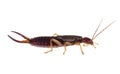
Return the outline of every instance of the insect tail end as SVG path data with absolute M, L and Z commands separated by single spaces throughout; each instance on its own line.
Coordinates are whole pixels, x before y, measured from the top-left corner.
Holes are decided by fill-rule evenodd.
M 9 38 L 16 42 L 21 43 L 29 43 L 29 40 L 28 39 L 20 41 L 15 39 L 9 35 L 8 36 Z
M 23 37 L 25 40 L 17 40 L 15 39 L 9 35 L 8 36 L 9 38 L 16 42 L 21 43 L 29 43 L 30 41 L 30 39 L 22 34 L 18 32 L 14 31 L 10 31 L 17 34 Z

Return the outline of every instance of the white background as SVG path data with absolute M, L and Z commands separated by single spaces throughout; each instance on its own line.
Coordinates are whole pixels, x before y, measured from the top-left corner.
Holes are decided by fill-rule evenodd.
M 120 4 L 119 0 L 58 0 L 18 0 L 1 0 L 0 3 L 0 74 L 71 74 L 104 74 L 120 74 L 120 43 L 119 45 L 120 38 L 119 34 L 120 30 L 119 28 L 120 22 Z M 64 50 L 64 48 L 63 47 L 57 48 L 54 49 L 54 51 L 47 54 L 44 54 L 45 51 L 49 50 L 49 48 L 45 48 L 35 47 L 28 44 L 23 44 L 17 43 L 13 41 L 7 37 L 8 34 L 19 40 L 23 39 L 17 35 L 10 32 L 11 31 L 16 31 L 21 33 L 31 38 L 37 36 L 51 36 L 55 33 L 59 34 L 60 35 L 75 35 L 86 36 L 91 38 L 95 30 L 102 18 L 103 18 L 103 22 L 102 23 L 99 31 L 112 22 L 116 20 L 116 22 L 110 26 L 110 27 L 97 37 L 94 41 L 100 44 L 95 46 L 98 48 L 94 49 L 92 46 L 84 47 L 83 48 L 85 55 L 81 55 L 79 46 L 73 46 L 67 47 L 67 50 L 65 55 L 61 55 Z

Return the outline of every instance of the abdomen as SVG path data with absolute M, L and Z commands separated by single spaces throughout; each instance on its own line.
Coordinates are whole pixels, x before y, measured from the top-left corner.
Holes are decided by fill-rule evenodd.
M 30 40 L 30 44 L 35 46 L 46 47 L 50 47 L 50 40 L 53 38 L 59 41 L 62 41 L 55 38 L 57 37 L 35 37 L 37 38 L 33 38 Z M 56 43 L 52 42 L 52 46 L 55 47 L 59 47 Z

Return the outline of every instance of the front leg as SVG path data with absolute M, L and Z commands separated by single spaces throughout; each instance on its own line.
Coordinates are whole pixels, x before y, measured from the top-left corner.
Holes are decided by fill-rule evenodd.
M 79 43 L 81 52 L 84 56 L 84 52 L 83 52 L 81 44 Z
M 80 43 L 81 42 L 76 42 L 75 44 L 80 46 L 80 50 L 83 55 L 84 55 L 84 51 L 83 53 L 82 47 Z

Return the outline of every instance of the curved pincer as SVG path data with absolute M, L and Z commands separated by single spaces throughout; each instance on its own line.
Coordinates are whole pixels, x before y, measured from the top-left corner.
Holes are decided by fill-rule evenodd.
M 19 33 L 15 31 L 10 31 L 17 34 L 23 37 L 25 40 L 19 41 L 21 40 L 17 40 L 8 35 L 9 38 L 16 42 L 21 43 L 29 43 L 30 39 L 22 34 Z

